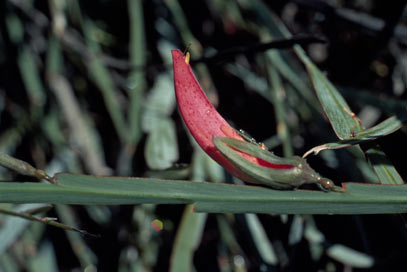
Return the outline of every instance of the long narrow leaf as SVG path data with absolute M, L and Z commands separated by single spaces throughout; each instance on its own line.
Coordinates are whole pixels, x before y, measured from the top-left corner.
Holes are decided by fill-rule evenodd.
M 310 191 L 274 191 L 264 200 L 259 201 L 252 199 L 240 202 L 227 200 L 209 201 L 198 201 L 195 211 L 200 212 L 210 212 L 221 213 L 225 212 L 238 213 L 263 213 L 264 211 L 275 214 L 380 214 L 387 213 L 391 210 L 395 213 L 402 213 L 406 211 L 407 207 L 406 196 L 407 190 L 407 186 L 403 185 L 370 185 L 354 183 L 348 183 L 346 186 L 346 193 L 326 193 Z
M 170 271 L 176 272 L 177 271 L 193 271 L 193 256 L 196 249 L 197 249 L 202 238 L 202 234 L 204 229 L 207 214 L 203 213 L 198 214 L 193 212 L 193 205 L 187 205 L 184 211 L 181 222 L 180 226 L 178 229 L 171 257 Z
M 383 151 L 376 147 L 373 147 L 366 151 L 366 154 L 369 162 L 372 166 L 377 176 L 382 184 L 404 184 L 404 182 L 400 175 L 387 157 Z
M 0 182 L 0 201 L 4 203 L 45 203 L 58 204 L 111 205 L 149 203 L 182 204 L 187 203 L 196 203 L 196 211 L 202 212 L 263 213 L 288 214 L 368 214 L 403 213 L 407 211 L 407 185 L 372 185 L 352 183 L 346 184 L 346 192 L 342 193 L 301 190 L 287 191 L 274 190 L 260 187 L 201 182 L 163 180 L 140 178 L 106 177 L 85 176 L 62 173 L 57 175 L 58 185 L 35 183 Z
M 304 51 L 299 45 L 294 46 L 294 51 L 306 67 L 311 78 L 320 101 L 337 136 L 342 140 L 351 138 L 355 134 L 360 133 L 362 129 L 359 123 L 352 117 L 352 112 L 343 97 L 339 92 L 326 77 L 312 62 L 307 56 Z M 263 4 L 259 1 L 256 1 L 256 8 L 258 13 L 262 14 L 262 18 L 267 24 L 271 32 L 278 37 L 290 38 L 292 36 L 280 19 Z M 397 180 L 399 175 L 393 165 L 389 164 L 380 164 L 380 168 L 386 171 L 387 175 L 393 173 L 394 175 L 390 179 Z M 383 178 L 379 175 L 380 171 L 373 166 L 379 179 Z
M 333 143 L 328 143 L 323 145 L 317 146 L 306 152 L 303 157 L 305 157 L 312 152 L 317 155 L 320 151 L 328 149 L 339 149 L 366 142 L 371 141 L 390 134 L 396 131 L 402 127 L 404 119 L 406 118 L 393 116 L 389 118 L 375 126 L 361 131 L 354 137 L 346 139 Z
M 352 134 L 353 129 L 355 133 L 359 129 L 355 121 L 349 113 L 350 109 L 348 105 L 338 91 L 326 77 L 311 61 L 300 47 L 296 46 L 295 51 L 300 59 L 306 67 L 312 81 L 315 90 L 323 108 L 337 136 L 341 139 L 348 139 Z
M 90 78 L 99 89 L 103 97 L 105 104 L 119 137 L 122 142 L 126 142 L 129 138 L 127 128 L 122 110 L 117 95 L 119 93 L 109 71 L 102 61 L 97 56 L 101 51 L 99 44 L 91 38 L 96 28 L 90 20 L 84 20 L 83 25 L 83 31 L 88 44 L 89 51 L 93 54 L 91 58 L 85 62 Z
M 146 63 L 146 56 L 145 43 L 146 41 L 144 27 L 144 18 L 142 1 L 139 0 L 135 1 L 129 0 L 128 3 L 130 24 L 130 39 L 129 48 L 130 62 L 134 68 L 133 68 L 128 77 L 129 83 L 129 90 L 128 90 L 130 98 L 129 113 L 129 139 L 133 144 L 137 144 L 142 134 L 141 129 L 141 109 L 143 101 L 143 94 L 146 86 L 145 73 L 144 69 L 139 69 L 139 67 L 144 67 Z

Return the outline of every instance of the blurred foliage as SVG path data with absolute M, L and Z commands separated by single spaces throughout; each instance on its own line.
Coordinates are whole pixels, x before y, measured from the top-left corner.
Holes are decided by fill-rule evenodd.
M 61 0 L 37 1 L 6 0 L 0 2 L 0 151 L 27 162 L 51 175 L 58 172 L 200 180 L 220 182 L 240 182 L 227 175 L 191 141 L 175 109 L 171 67 L 170 49 L 190 47 L 192 62 L 206 56 L 221 55 L 224 50 L 268 42 L 278 38 L 281 32 L 271 20 L 280 19 L 294 35 L 303 34 L 324 37 L 328 44 L 312 43 L 304 48 L 310 57 L 338 88 L 353 111 L 367 128 L 407 109 L 407 15 L 404 1 L 250 1 L 246 0 L 166 1 L 95 1 Z M 403 216 L 294 216 L 211 214 L 194 214 L 190 206 L 139 205 L 135 206 L 57 206 L 40 216 L 55 217 L 62 223 L 101 236 L 93 238 L 15 217 L 0 215 L 0 271 L 168 271 L 264 271 L 298 271 L 306 267 L 311 271 L 359 268 L 391 271 L 405 263 L 407 232 Z M 245 130 L 280 155 L 302 154 L 314 146 L 336 141 L 336 136 L 326 119 L 304 68 L 291 50 L 250 51 L 228 58 L 197 62 L 193 68 L 213 104 L 237 128 Z M 320 156 L 309 157 L 309 162 L 318 172 L 336 181 L 356 181 L 379 182 L 388 172 L 375 167 L 376 174 L 366 161 L 363 151 L 369 156 L 369 163 L 390 166 L 401 175 L 399 181 L 407 179 L 404 155 L 407 147 L 405 127 L 397 132 L 357 148 L 323 151 Z M 1 180 L 28 181 L 34 180 L 0 168 Z M 0 208 L 18 212 L 33 208 L 25 205 L 1 204 Z

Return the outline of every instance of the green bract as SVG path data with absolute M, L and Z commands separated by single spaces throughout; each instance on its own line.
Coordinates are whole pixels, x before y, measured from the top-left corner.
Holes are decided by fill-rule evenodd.
M 213 143 L 220 152 L 236 166 L 254 179 L 259 183 L 269 186 L 275 189 L 289 189 L 298 187 L 304 184 L 316 183 L 326 189 L 341 192 L 344 190 L 341 187 L 335 186 L 331 180 L 322 177 L 309 166 L 305 159 L 295 156 L 288 158 L 282 158 L 275 155 L 271 152 L 265 150 L 253 143 L 240 141 L 232 138 L 224 137 L 213 137 Z M 270 163 L 267 167 L 255 164 L 243 158 L 237 151 L 243 152 Z

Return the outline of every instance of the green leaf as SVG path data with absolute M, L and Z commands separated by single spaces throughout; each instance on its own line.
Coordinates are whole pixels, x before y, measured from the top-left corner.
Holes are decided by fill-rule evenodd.
M 346 192 L 342 193 L 302 190 L 288 191 L 274 190 L 260 187 L 201 182 L 162 180 L 142 178 L 108 177 L 101 177 L 61 173 L 57 175 L 58 185 L 37 183 L 30 183 L 0 182 L 0 203 L 43 203 L 58 204 L 111 205 L 149 203 L 176 204 L 196 203 L 195 211 L 202 212 L 263 213 L 286 214 L 366 214 L 403 213 L 407 212 L 407 185 L 374 185 L 351 183 L 346 183 Z
M 278 259 L 270 241 L 267 236 L 266 232 L 261 223 L 257 215 L 253 214 L 245 214 L 249 231 L 256 247 L 260 255 L 264 262 L 270 265 L 278 265 Z
M 179 156 L 174 122 L 170 119 L 166 117 L 155 117 L 154 127 L 149 133 L 146 141 L 145 152 L 145 158 L 148 165 L 151 169 L 162 170 L 171 167 L 173 163 L 177 161 Z
M 294 47 L 294 51 L 307 68 L 309 74 L 320 101 L 336 134 L 341 140 L 348 139 L 355 133 L 358 134 L 362 129 L 356 118 L 352 118 L 352 112 L 343 97 L 324 75 L 312 62 L 307 56 L 302 48 L 298 45 Z M 281 20 L 264 5 L 260 2 L 256 2 L 256 8 L 260 15 L 262 13 L 262 18 L 267 24 L 270 30 L 276 37 L 280 37 L 280 36 L 288 38 L 292 36 Z M 388 160 L 388 164 L 380 164 L 381 169 L 388 173 L 393 173 L 392 179 L 397 179 L 398 173 Z M 405 107 L 397 103 L 390 103 L 397 106 L 397 111 L 404 112 Z M 381 171 L 375 168 L 376 173 L 381 180 L 385 176 L 379 176 Z
M 143 115 L 142 118 L 142 125 L 143 131 L 148 133 L 145 149 L 145 155 L 146 161 L 150 169 L 159 170 L 167 169 L 172 166 L 174 162 L 178 160 L 178 146 L 177 142 L 174 122 L 169 117 L 173 111 L 175 106 L 175 95 L 173 91 L 173 82 L 171 77 L 167 74 L 162 74 L 158 77 L 154 86 L 150 92 L 145 102 Z
M 367 149 L 366 154 L 368 159 L 381 183 L 384 184 L 404 184 L 403 180 L 395 168 L 382 150 L 378 147 L 374 147 Z
M 45 89 L 41 80 L 41 76 L 39 74 L 34 54 L 29 46 L 23 45 L 19 53 L 18 58 L 18 63 L 22 79 L 25 87 L 27 91 L 27 94 L 33 105 L 37 106 L 41 106 L 45 103 L 46 99 L 45 93 Z
M 195 211 L 200 212 L 211 212 L 220 213 L 224 212 L 241 213 L 262 213 L 264 212 L 278 214 L 376 214 L 387 213 L 391 210 L 395 213 L 401 213 L 407 211 L 407 186 L 403 185 L 376 185 L 352 183 L 346 183 L 346 193 L 326 193 L 314 191 L 296 190 L 298 191 L 280 191 L 270 190 L 268 196 L 262 195 L 258 195 L 259 199 L 265 197 L 263 200 L 255 199 L 247 199 L 244 201 L 235 201 L 218 199 L 218 201 L 201 201 L 197 203 Z
M 346 102 L 337 90 L 317 67 L 313 63 L 307 56 L 302 48 L 298 45 L 294 47 L 294 51 L 306 67 L 312 81 L 315 90 L 327 116 L 337 136 L 341 139 L 345 139 L 350 137 L 352 130 L 358 133 L 358 125 L 347 111 L 351 112 L 349 107 Z M 293 36 L 291 34 L 282 22 L 274 13 L 270 11 L 266 5 L 260 1 L 256 1 L 252 6 L 260 16 L 260 20 L 266 24 L 275 38 L 289 38 Z
M 0 153 L 0 165 L 7 168 L 17 172 L 23 175 L 31 176 L 39 178 L 46 178 L 50 180 L 52 179 L 43 171 L 35 168 L 33 166 L 26 162 L 15 158 L 10 156 L 9 155 Z
M 142 134 L 141 130 L 141 126 L 143 99 L 143 95 L 146 88 L 146 76 L 145 69 L 137 69 L 140 67 L 144 67 L 146 64 L 146 42 L 143 6 L 141 1 L 136 1 L 128 0 L 129 22 L 130 29 L 129 30 L 130 37 L 129 42 L 129 52 L 130 62 L 133 67 L 128 76 L 129 85 L 128 91 L 130 100 L 128 113 L 129 117 L 129 139 L 133 144 L 137 144 L 140 139 Z
M 377 138 L 383 136 L 388 135 L 396 131 L 402 127 L 404 122 L 407 120 L 407 115 L 403 115 L 405 116 L 393 116 L 387 119 L 371 128 L 363 130 L 356 134 L 355 139 L 356 137 L 367 138 Z
M 154 85 L 149 92 L 143 107 L 144 112 L 142 118 L 142 126 L 144 131 L 148 131 L 150 127 L 149 126 L 149 117 L 154 116 L 170 116 L 174 110 L 176 104 L 176 100 L 174 92 L 174 85 L 172 77 L 168 74 L 162 73 L 157 77 Z
M 347 265 L 354 268 L 364 268 L 364 269 L 372 267 L 374 264 L 374 259 L 370 256 L 361 252 L 355 250 L 340 244 L 334 244 L 327 249 L 327 255 L 333 259 L 337 261 Z
M 203 213 L 193 213 L 193 205 L 187 205 L 184 211 L 181 222 L 180 226 L 178 229 L 173 249 L 171 256 L 170 271 L 193 271 L 193 258 L 195 250 L 197 249 L 201 241 L 204 228 L 207 216 L 207 214 Z
M 103 97 L 105 105 L 114 124 L 117 134 L 122 142 L 126 142 L 129 138 L 128 131 L 121 106 L 119 102 L 117 94 L 119 93 L 111 76 L 110 72 L 103 62 L 97 55 L 101 53 L 101 49 L 98 43 L 93 38 L 96 28 L 90 20 L 83 20 L 83 31 L 89 50 L 92 54 L 91 59 L 86 59 L 85 64 L 87 67 L 90 78 L 99 89 Z
M 342 96 L 338 91 L 326 77 L 313 63 L 306 55 L 304 51 L 299 46 L 295 46 L 295 51 L 300 59 L 306 67 L 312 81 L 315 90 L 325 112 L 337 136 L 341 139 L 346 139 L 350 137 L 353 131 L 357 133 L 359 129 L 355 121 L 349 113 L 351 112 L 350 108 Z
M 366 142 L 371 141 L 390 134 L 396 131 L 402 127 L 403 123 L 406 119 L 405 117 L 398 117 L 394 116 L 389 118 L 375 126 L 368 129 L 363 130 L 357 133 L 355 137 L 350 138 L 333 143 L 329 143 L 315 147 L 305 153 L 303 157 L 305 157 L 312 152 L 317 155 L 320 151 L 328 149 L 339 149 Z

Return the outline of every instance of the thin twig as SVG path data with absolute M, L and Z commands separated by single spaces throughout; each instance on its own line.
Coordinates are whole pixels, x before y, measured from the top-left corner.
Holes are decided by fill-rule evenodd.
M 277 40 L 265 43 L 258 43 L 251 45 L 247 46 L 243 46 L 231 48 L 220 52 L 213 56 L 207 57 L 202 57 L 191 61 L 191 63 L 203 62 L 207 63 L 209 62 L 213 62 L 230 58 L 240 54 L 252 54 L 265 51 L 271 49 L 287 49 L 291 48 L 295 45 L 302 45 L 302 46 L 315 43 L 326 43 L 327 41 L 323 38 L 312 36 L 297 36 L 292 38 L 286 39 Z
M 54 221 L 58 219 L 54 218 L 46 217 L 41 217 L 35 216 L 29 213 L 22 212 L 9 210 L 0 208 L 0 213 L 4 214 L 18 217 L 33 221 L 39 222 L 45 224 L 51 225 L 65 230 L 77 232 L 85 236 L 88 236 L 94 238 L 99 238 L 100 236 L 101 235 L 92 234 L 84 230 L 81 230 L 61 223 Z

